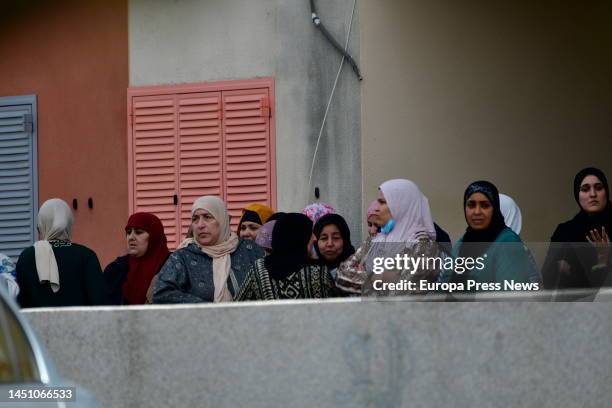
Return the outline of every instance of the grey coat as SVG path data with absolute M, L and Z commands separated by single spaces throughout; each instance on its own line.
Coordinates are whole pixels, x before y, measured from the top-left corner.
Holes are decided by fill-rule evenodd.
M 192 243 L 185 248 L 180 249 L 170 255 L 158 274 L 158 278 L 153 291 L 153 303 L 188 303 L 213 302 L 214 296 L 214 289 L 212 265 L 212 258 L 205 254 L 197 245 Z M 231 268 L 228 280 L 228 288 L 233 297 L 236 294 L 244 281 L 250 268 L 255 261 L 265 255 L 264 250 L 253 241 L 240 239 L 239 245 L 234 252 L 230 254 L 231 262 Z

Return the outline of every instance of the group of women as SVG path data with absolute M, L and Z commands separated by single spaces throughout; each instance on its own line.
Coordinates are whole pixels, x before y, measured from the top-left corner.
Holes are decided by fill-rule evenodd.
M 507 281 L 542 284 L 546 288 L 595 288 L 607 285 L 611 262 L 609 236 L 612 225 L 612 210 L 606 177 L 599 169 L 587 168 L 577 174 L 574 183 L 574 195 L 581 211 L 572 219 L 556 228 L 541 275 L 519 235 L 521 226 L 520 210 L 509 197 L 501 195 L 492 183 L 485 181 L 472 182 L 464 192 L 463 207 L 467 227 L 464 235 L 452 247 L 447 234 L 434 223 L 428 201 L 415 183 L 402 179 L 390 180 L 380 185 L 377 199 L 367 209 L 368 238 L 355 250 L 346 220 L 327 204 L 313 204 L 296 213 L 281 213 L 261 204 L 253 204 L 244 209 L 236 231 L 232 231 L 226 205 L 219 197 L 202 196 L 193 203 L 188 237 L 170 254 L 160 218 L 150 213 L 131 214 L 125 227 L 127 254 L 108 264 L 103 273 L 94 251 L 71 241 L 73 217 L 66 203 L 58 199 L 48 200 L 40 207 L 38 225 L 40 240 L 21 254 L 15 270 L 19 291 L 18 300 L 22 307 L 77 305 L 214 302 L 278 299 L 317 298 L 363 294 L 400 295 L 432 293 L 432 284 L 473 282 L 486 284 Z M 420 259 L 421 263 L 388 267 L 380 274 L 375 268 L 379 259 Z M 478 268 L 446 267 L 467 258 L 480 259 Z M 429 264 L 426 259 L 441 260 Z M 397 285 L 411 281 L 414 285 Z

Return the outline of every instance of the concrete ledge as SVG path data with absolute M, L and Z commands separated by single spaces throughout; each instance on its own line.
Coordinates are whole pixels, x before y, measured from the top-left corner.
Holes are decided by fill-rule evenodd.
M 34 309 L 24 312 L 46 345 L 60 372 L 91 390 L 106 407 L 188 407 L 195 406 L 236 407 L 321 407 L 332 406 L 489 407 L 532 406 L 536 407 L 581 406 L 594 407 L 609 406 L 612 395 L 609 379 L 612 373 L 612 309 L 608 303 L 547 303 L 527 302 L 443 303 L 348 299 L 323 301 L 247 303 L 214 305 Z

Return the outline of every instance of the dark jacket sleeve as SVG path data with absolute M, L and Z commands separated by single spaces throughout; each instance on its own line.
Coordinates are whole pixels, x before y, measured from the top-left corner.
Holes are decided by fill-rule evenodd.
M 153 290 L 153 304 L 184 303 L 198 303 L 206 301 L 199 297 L 189 293 L 189 281 L 187 269 L 179 250 L 168 257 L 157 276 L 158 278 Z
M 104 271 L 104 277 L 108 287 L 110 299 L 112 304 L 119 305 L 123 304 L 122 288 L 125 281 L 126 281 L 129 267 L 128 260 L 128 255 L 122 257 L 118 257 L 116 260 L 107 265 Z
M 565 258 L 564 254 L 566 245 L 563 241 L 564 236 L 563 229 L 563 224 L 559 224 L 551 237 L 548 251 L 545 260 L 543 264 L 541 273 L 542 277 L 543 285 L 545 289 L 556 289 L 559 285 L 559 262 Z
M 34 265 L 34 247 L 28 247 L 20 255 L 16 267 L 16 279 L 20 289 L 17 300 L 21 307 L 32 307 L 36 306 L 30 297 L 33 275 L 35 274 Z
M 97 256 L 94 252 L 90 250 L 88 255 L 85 260 L 84 270 L 85 284 L 85 288 L 88 301 L 90 305 L 110 305 L 111 301 L 107 285 Z

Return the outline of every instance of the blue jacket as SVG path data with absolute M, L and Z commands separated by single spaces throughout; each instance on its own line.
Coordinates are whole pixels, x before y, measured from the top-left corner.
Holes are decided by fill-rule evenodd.
M 178 250 L 169 256 L 159 273 L 153 292 L 153 303 L 187 303 L 214 302 L 214 286 L 213 279 L 212 258 L 204 253 L 196 244 L 192 243 L 188 246 Z M 230 275 L 228 279 L 228 288 L 231 294 L 235 296 L 246 277 L 249 270 L 254 262 L 265 255 L 264 250 L 253 241 L 241 239 L 235 251 L 230 254 L 231 264 Z

